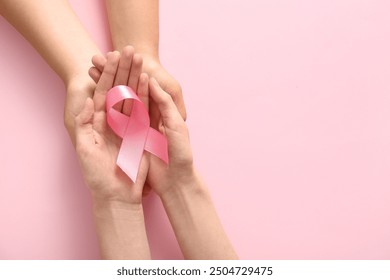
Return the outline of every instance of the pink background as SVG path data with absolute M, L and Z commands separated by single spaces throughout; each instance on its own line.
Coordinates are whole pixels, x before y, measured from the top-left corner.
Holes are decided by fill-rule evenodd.
M 390 32 L 389 2 L 384 0 L 270 1 L 243 0 L 185 1 L 161 1 L 161 57 L 164 64 L 182 84 L 189 115 L 188 122 L 197 166 L 209 186 L 222 221 L 241 258 L 246 259 L 390 259 L 390 251 Z M 83 183 L 76 156 L 63 125 L 64 89 L 62 83 L 34 50 L 4 19 L 0 19 L 1 44 L 0 83 L 1 108 L 0 113 L 0 259 L 93 259 L 99 257 L 91 211 L 91 203 L 88 191 Z M 148 232 L 154 258 L 182 258 L 166 216 L 157 196 L 151 196 L 145 202 Z M 110 49 L 103 1 L 72 1 L 72 5 L 103 51 Z

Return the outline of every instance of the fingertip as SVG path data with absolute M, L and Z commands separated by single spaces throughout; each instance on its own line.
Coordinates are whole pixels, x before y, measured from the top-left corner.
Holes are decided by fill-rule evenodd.
M 149 81 L 149 75 L 146 73 L 141 73 L 140 78 L 140 82 L 144 83 L 148 83 Z
M 132 45 L 129 45 L 125 46 L 122 50 L 122 54 L 126 57 L 130 57 L 134 55 L 134 47 L 130 46 Z
M 106 61 L 106 57 L 102 54 L 97 54 L 93 56 L 91 60 L 92 64 L 101 71 L 104 68 L 104 64 L 105 66 L 107 59 Z
M 93 79 L 95 83 L 98 83 L 99 79 L 100 79 L 101 73 L 96 67 L 91 67 L 88 71 L 89 76 Z
M 114 51 L 112 52 L 108 52 L 107 55 L 107 61 L 110 62 L 119 61 L 120 57 L 120 55 L 119 51 Z
M 159 92 L 159 85 L 155 78 L 154 77 L 150 77 L 149 80 L 149 84 L 150 94 L 153 100 L 157 102 L 160 99 L 158 94 Z
M 141 54 L 135 53 L 133 57 L 133 61 L 137 66 L 138 64 L 138 66 L 143 64 L 143 58 Z
M 137 93 L 139 97 L 146 107 L 148 110 L 149 108 L 149 78 L 147 74 L 145 73 L 141 73 L 139 80 L 138 88 L 138 92 Z
M 157 91 L 159 89 L 159 85 L 157 81 L 154 77 L 150 77 L 149 80 L 150 89 L 153 91 Z

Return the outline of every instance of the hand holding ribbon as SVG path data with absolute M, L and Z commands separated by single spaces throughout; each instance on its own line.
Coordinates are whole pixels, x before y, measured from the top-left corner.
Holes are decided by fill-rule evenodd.
M 135 183 L 144 149 L 153 154 L 168 164 L 168 151 L 166 138 L 158 131 L 150 127 L 150 120 L 149 115 L 145 107 L 141 101 L 131 88 L 122 85 L 114 87 L 108 91 L 106 99 L 107 122 L 111 128 L 118 136 L 122 138 L 122 142 L 117 160 L 117 164 L 130 178 Z M 130 117 L 114 109 L 114 105 L 125 100 L 132 100 L 133 104 Z

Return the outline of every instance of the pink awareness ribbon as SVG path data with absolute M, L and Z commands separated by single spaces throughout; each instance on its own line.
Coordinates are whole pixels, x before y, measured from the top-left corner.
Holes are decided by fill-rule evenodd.
M 144 105 L 132 89 L 126 86 L 121 85 L 114 87 L 108 91 L 106 98 L 107 121 L 112 130 L 122 139 L 122 141 L 117 160 L 117 164 L 130 178 L 135 183 L 137 176 L 144 149 L 153 154 L 168 164 L 168 157 L 167 140 L 160 132 L 150 127 L 150 120 L 148 112 Z M 119 102 L 126 100 L 126 99 L 133 100 L 132 110 L 130 116 L 128 116 L 114 109 L 113 106 Z

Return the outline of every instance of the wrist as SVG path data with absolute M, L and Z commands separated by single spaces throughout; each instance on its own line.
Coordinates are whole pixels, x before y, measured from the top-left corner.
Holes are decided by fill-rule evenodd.
M 169 204 L 175 201 L 184 201 L 187 199 L 198 197 L 207 197 L 208 193 L 207 189 L 203 183 L 201 179 L 194 169 L 191 173 L 182 174 L 178 177 L 174 179 L 170 185 L 170 187 L 165 190 L 159 195 L 161 199 L 164 204 Z
M 134 46 L 135 52 L 141 54 L 143 58 L 144 61 L 154 61 L 159 63 L 160 59 L 159 58 L 158 46 L 156 46 L 154 47 L 147 44 L 146 45 L 142 45 Z
M 90 61 L 85 62 L 87 63 L 80 63 L 71 69 L 68 74 L 64 76 L 63 81 L 66 87 L 68 87 L 77 83 L 88 83 L 93 82 L 88 73 L 89 69 L 93 66 Z
M 134 217 L 136 218 L 141 216 L 143 220 L 143 211 L 142 204 L 129 203 L 121 201 L 104 199 L 99 197 L 93 196 L 93 210 L 94 216 L 98 218 L 121 219 L 127 219 L 130 217 Z
M 150 56 L 146 55 L 142 55 L 143 59 L 143 72 L 147 73 L 149 75 L 153 76 L 153 73 L 157 72 L 158 70 L 162 68 L 162 66 L 158 57 Z
M 130 191 L 129 188 L 135 187 L 127 184 L 112 184 L 106 182 L 105 187 L 99 186 L 94 188 L 89 185 L 90 190 L 93 202 L 94 208 L 103 209 L 119 209 L 129 211 L 137 211 L 142 208 L 142 191 Z

